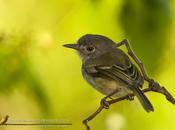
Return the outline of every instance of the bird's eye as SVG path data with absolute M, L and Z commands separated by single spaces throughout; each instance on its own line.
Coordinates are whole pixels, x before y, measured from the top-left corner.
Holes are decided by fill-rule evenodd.
M 96 49 L 94 47 L 90 46 L 85 49 L 89 52 L 92 52 Z

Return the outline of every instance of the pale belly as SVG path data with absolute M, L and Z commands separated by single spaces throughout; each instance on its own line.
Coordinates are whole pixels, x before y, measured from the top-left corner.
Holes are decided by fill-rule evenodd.
M 125 83 L 120 81 L 120 79 L 117 80 L 117 78 L 114 82 L 114 80 L 110 80 L 98 77 L 93 78 L 88 75 L 85 71 L 82 71 L 83 75 L 83 76 L 90 85 L 94 88 L 101 93 L 105 95 L 109 95 L 110 94 L 116 90 L 120 90 L 117 93 L 110 97 L 118 97 L 125 96 L 130 93 L 131 93 L 131 91 Z
M 111 97 L 119 97 L 124 96 L 132 92 L 131 91 L 131 90 L 127 88 L 127 85 L 123 83 L 118 82 L 120 81 L 115 81 L 107 80 L 100 78 L 95 78 L 93 87 L 98 91 L 105 95 L 108 95 L 116 90 L 118 90 L 118 92 Z

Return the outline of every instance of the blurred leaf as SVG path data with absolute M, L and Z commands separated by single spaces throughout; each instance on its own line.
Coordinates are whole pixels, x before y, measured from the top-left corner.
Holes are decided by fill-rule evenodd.
M 120 17 L 121 17 L 121 24 L 124 29 L 127 39 L 128 37 L 134 50 L 140 59 L 142 60 L 149 72 L 149 73 L 153 73 L 158 67 L 160 61 L 159 60 L 169 42 L 168 37 L 169 39 L 169 34 L 171 25 L 171 21 L 172 19 L 170 18 L 171 14 L 170 7 L 170 1 L 160 0 L 125 0 L 124 5 L 123 5 Z

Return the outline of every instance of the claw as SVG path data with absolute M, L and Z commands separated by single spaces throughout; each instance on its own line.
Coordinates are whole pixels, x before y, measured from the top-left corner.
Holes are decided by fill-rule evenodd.
M 105 109 L 109 109 L 110 104 L 106 101 L 106 98 L 103 98 L 100 103 L 101 103 L 101 104 Z
M 130 101 L 134 100 L 134 96 L 133 95 L 129 95 L 128 94 L 127 99 Z

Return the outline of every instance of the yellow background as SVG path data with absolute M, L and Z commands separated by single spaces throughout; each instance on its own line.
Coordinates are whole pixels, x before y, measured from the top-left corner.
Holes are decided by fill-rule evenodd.
M 95 90 L 83 80 L 81 73 L 81 61 L 76 52 L 62 47 L 66 43 L 76 43 L 79 37 L 85 34 L 99 34 L 104 35 L 118 42 L 125 38 L 129 39 L 134 51 L 145 65 L 150 76 L 164 86 L 175 96 L 175 5 L 175 1 L 157 0 L 70 0 L 0 0 L 0 116 L 9 115 L 11 120 L 25 120 L 48 119 L 63 120 L 72 122 L 73 126 L 58 127 L 14 126 L 0 126 L 0 129 L 7 130 L 43 130 L 47 129 L 60 130 L 81 130 L 85 129 L 81 121 L 97 109 L 100 100 L 103 96 Z M 111 106 L 109 110 L 105 110 L 96 118 L 90 124 L 92 130 L 133 130 L 137 129 L 148 130 L 174 130 L 175 110 L 175 106 L 168 102 L 162 95 L 152 92 L 147 94 L 154 107 L 155 111 L 150 113 L 146 113 L 136 98 L 133 102 L 123 101 Z

